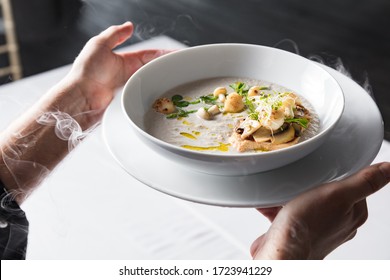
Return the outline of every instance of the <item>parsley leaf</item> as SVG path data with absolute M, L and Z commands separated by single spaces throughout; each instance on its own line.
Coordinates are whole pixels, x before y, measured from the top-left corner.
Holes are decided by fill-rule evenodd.
M 199 100 L 202 102 L 206 104 L 210 104 L 215 105 L 216 103 L 217 97 L 215 97 L 212 95 L 204 95 L 206 96 L 201 96 L 200 95 Z
M 198 110 L 191 110 L 187 111 L 180 108 L 178 108 L 178 112 L 172 113 L 167 115 L 166 117 L 169 119 L 173 119 L 183 117 L 188 117 L 189 114 L 194 113 Z
M 231 87 L 234 91 L 243 96 L 246 96 L 248 92 L 248 88 L 246 84 L 242 82 L 237 82 L 233 84 L 230 84 L 229 87 Z
M 305 118 L 291 118 L 289 119 L 285 119 L 285 122 L 290 123 L 296 123 L 300 125 L 301 126 L 306 129 L 308 126 L 309 120 Z

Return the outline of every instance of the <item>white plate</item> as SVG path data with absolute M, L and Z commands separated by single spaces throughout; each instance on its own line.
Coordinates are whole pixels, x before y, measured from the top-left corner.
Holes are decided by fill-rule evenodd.
M 259 45 L 222 43 L 205 45 L 188 48 L 172 53 L 153 61 L 138 71 L 127 81 L 122 94 L 122 107 L 130 124 L 144 141 L 143 142 L 160 154 L 166 154 L 166 158 L 200 172 L 217 175 L 234 176 L 239 176 L 272 170 L 286 165 L 304 157 L 324 143 L 332 132 L 343 112 L 345 102 L 342 90 L 334 78 L 320 66 L 301 56 L 282 50 Z M 313 111 L 320 121 L 318 126 L 316 135 L 291 147 L 265 153 L 235 153 L 236 149 L 232 148 L 233 153 L 220 153 L 213 151 L 195 151 L 191 149 L 184 149 L 178 145 L 185 144 L 199 146 L 204 146 L 196 141 L 187 142 L 174 145 L 161 140 L 161 136 L 155 137 L 157 133 L 161 133 L 161 128 L 154 132 L 146 126 L 145 117 L 154 101 L 162 96 L 161 94 L 190 82 L 207 78 L 208 77 L 245 77 L 255 80 L 259 78 L 295 91 L 308 103 L 309 111 Z M 189 122 L 200 124 L 196 114 L 188 117 Z M 175 75 L 161 75 L 167 69 L 174 69 Z M 210 92 L 214 90 L 208 82 L 202 89 Z M 205 146 L 218 146 L 220 142 L 215 139 Z M 229 81 L 220 81 L 213 86 L 228 85 Z M 205 124 L 213 130 L 212 126 L 217 125 L 218 121 Z M 182 130 L 187 130 L 191 128 L 187 126 L 177 129 Z
M 379 111 L 375 103 L 365 90 L 352 80 L 333 69 L 323 66 L 335 77 L 343 89 L 345 96 L 345 110 L 334 132 L 326 143 L 312 153 L 300 160 L 289 165 L 270 171 L 247 176 L 221 176 L 195 172 L 164 157 L 149 148 L 137 137 L 128 123 L 120 107 L 120 99 L 118 95 L 107 110 L 103 119 L 103 136 L 110 151 L 114 157 L 127 172 L 146 185 L 170 195 L 187 200 L 212 205 L 235 207 L 267 207 L 281 204 L 291 199 L 302 192 L 320 184 L 345 177 L 370 164 L 378 153 L 383 139 L 383 122 Z

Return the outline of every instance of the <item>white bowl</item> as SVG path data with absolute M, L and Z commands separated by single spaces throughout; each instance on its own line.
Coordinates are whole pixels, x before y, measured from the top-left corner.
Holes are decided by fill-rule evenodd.
M 280 167 L 293 162 L 307 155 L 324 143 L 341 116 L 344 108 L 344 96 L 341 88 L 335 79 L 326 71 L 314 62 L 289 52 L 278 49 L 256 45 L 240 44 L 214 44 L 189 48 L 165 55 L 149 63 L 137 71 L 127 82 L 122 93 L 122 106 L 123 112 L 138 136 L 151 148 L 157 152 L 178 163 L 194 170 L 211 174 L 224 175 L 242 175 L 262 172 Z M 293 146 L 279 150 L 260 153 L 226 154 L 219 154 L 189 150 L 167 143 L 152 136 L 144 130 L 144 118 L 154 101 L 167 91 L 177 86 L 201 79 L 228 76 L 244 77 L 272 82 L 293 90 L 310 102 L 319 117 L 320 125 L 318 133 L 313 137 Z

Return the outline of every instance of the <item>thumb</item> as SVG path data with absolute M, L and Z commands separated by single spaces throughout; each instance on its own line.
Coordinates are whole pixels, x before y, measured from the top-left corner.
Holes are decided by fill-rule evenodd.
M 111 49 L 112 49 L 121 44 L 125 41 L 132 35 L 133 29 L 133 24 L 130 22 L 126 22 L 124 23 L 125 24 L 112 26 L 108 28 L 95 37 L 97 38 L 95 39 L 101 40 L 105 45 Z
M 263 234 L 255 240 L 252 244 L 250 248 L 250 253 L 253 259 L 255 257 L 260 249 L 261 249 L 265 241 L 264 242 L 265 236 L 265 234 Z

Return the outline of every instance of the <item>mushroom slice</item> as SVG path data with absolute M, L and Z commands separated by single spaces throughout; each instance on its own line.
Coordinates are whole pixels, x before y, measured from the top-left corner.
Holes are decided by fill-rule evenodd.
M 248 91 L 248 96 L 258 96 L 260 92 L 261 88 L 260 86 L 252 86 Z
M 209 120 L 211 116 L 210 117 L 210 113 L 203 107 L 200 107 L 196 113 L 196 115 L 200 118 L 205 120 Z
M 220 112 L 220 110 L 218 106 L 216 105 L 211 106 L 210 108 L 208 108 L 207 112 L 211 115 L 213 116 L 219 114 Z
M 247 119 L 241 123 L 240 127 L 244 129 L 242 134 L 241 137 L 242 139 L 246 139 L 261 127 L 261 125 L 257 120 Z
M 254 137 L 255 142 L 259 143 L 264 142 L 271 141 L 272 137 L 272 134 L 270 130 L 264 127 L 261 127 L 252 134 L 253 139 Z
M 215 97 L 219 97 L 220 95 L 224 95 L 224 97 L 227 93 L 227 91 L 225 87 L 217 87 L 213 92 L 213 96 Z
M 272 144 L 276 144 L 274 145 L 286 143 L 292 141 L 295 137 L 295 129 L 290 125 L 285 131 L 278 133 L 274 135 L 273 136 L 271 140 Z

